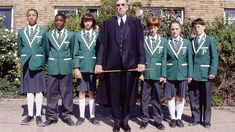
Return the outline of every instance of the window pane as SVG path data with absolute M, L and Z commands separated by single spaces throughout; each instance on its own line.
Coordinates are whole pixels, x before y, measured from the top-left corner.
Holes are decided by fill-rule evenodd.
M 4 16 L 4 18 L 3 27 L 6 28 L 10 29 L 11 28 L 12 16 L 12 10 L 11 9 L 1 8 L 0 6 L 0 15 L 3 16 Z
M 235 9 L 225 9 L 225 17 L 228 18 L 229 22 L 229 24 L 234 23 L 235 21 Z

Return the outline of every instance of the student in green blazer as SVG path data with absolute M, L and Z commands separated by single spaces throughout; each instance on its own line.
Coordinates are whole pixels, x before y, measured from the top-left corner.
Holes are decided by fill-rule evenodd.
M 193 122 L 188 125 L 193 126 L 198 124 L 202 122 L 205 128 L 211 128 L 210 120 L 211 122 L 211 108 L 212 88 L 211 81 L 214 79 L 217 73 L 218 63 L 218 55 L 216 45 L 214 38 L 208 35 L 204 32 L 205 26 L 205 22 L 200 17 L 192 22 L 192 26 L 196 35 L 193 39 L 192 41 L 193 53 L 193 60 L 194 66 L 193 71 L 193 80 L 191 84 L 189 86 L 189 95 L 191 102 L 191 110 L 192 114 Z
M 47 33 L 45 38 L 46 44 L 46 55 L 48 59 L 48 68 L 47 91 L 47 108 L 46 117 L 47 121 L 43 123 L 43 126 L 47 126 L 57 122 L 58 120 L 58 95 L 60 95 L 62 99 L 62 104 L 63 108 L 62 115 L 63 116 L 62 120 L 70 126 L 74 126 L 74 122 L 71 118 L 71 115 L 73 111 L 73 99 L 72 90 L 73 92 L 72 83 L 72 62 L 74 47 L 75 40 L 74 33 L 71 32 L 64 28 L 65 20 L 66 19 L 64 14 L 57 14 L 55 17 L 55 29 Z
M 167 82 L 165 86 L 165 92 L 164 90 L 165 97 L 168 101 L 168 108 L 171 116 L 171 120 L 169 124 L 169 126 L 173 128 L 177 126 L 180 127 L 184 127 L 184 125 L 181 119 L 181 118 L 183 112 L 185 101 L 185 95 L 188 84 L 189 83 L 191 82 L 193 73 L 192 51 L 192 49 L 190 41 L 181 37 L 180 38 L 181 29 L 180 24 L 178 21 L 174 20 L 170 23 L 169 27 L 170 37 L 168 41 L 167 48 Z M 175 114 L 175 109 L 177 112 L 177 117 Z M 175 100 L 176 98 L 176 102 L 175 104 Z
M 142 80 L 141 85 L 142 86 L 141 93 L 141 108 L 143 115 L 143 117 L 140 125 L 140 129 L 142 129 L 146 128 L 150 119 L 149 113 L 149 109 L 150 95 L 152 100 L 151 102 L 153 110 L 153 117 L 155 124 L 155 125 L 158 129 L 163 130 L 165 129 L 165 126 L 161 123 L 163 119 L 163 113 L 161 107 L 160 101 L 161 85 L 165 80 L 166 78 L 166 49 L 165 47 L 167 43 L 167 40 L 159 35 L 157 32 L 158 32 L 160 25 L 160 20 L 159 20 L 155 17 L 151 17 L 147 22 L 148 32 L 149 30 L 149 35 L 146 35 L 145 38 L 144 44 L 146 59 L 147 60 L 145 66 L 148 70 L 144 71 L 140 78 Z
M 96 76 L 94 73 L 94 69 L 96 58 L 96 40 L 98 35 L 99 34 L 94 31 L 96 26 L 96 22 L 95 19 L 91 13 L 87 13 L 82 16 L 80 27 L 81 26 L 83 31 L 76 33 L 76 41 L 74 55 L 75 74 L 75 76 L 78 80 L 77 81 L 77 85 L 78 83 L 77 89 L 79 92 L 79 102 L 80 118 L 79 116 L 77 123 L 76 121 L 76 125 L 81 125 L 85 120 L 85 93 L 88 92 L 89 100 L 90 121 L 91 123 L 95 125 L 99 125 L 100 123 L 95 117 L 95 101 L 96 81 Z
M 44 68 L 44 60 L 45 47 L 45 43 L 43 43 L 43 39 L 46 32 L 46 30 L 38 26 L 37 23 L 38 14 L 37 10 L 33 9 L 29 9 L 27 12 L 27 15 L 28 25 L 20 30 L 19 29 L 17 41 L 18 51 L 18 56 L 20 57 L 22 74 L 21 75 L 21 85 L 19 91 L 21 93 L 27 93 L 27 98 L 28 114 L 25 119 L 21 122 L 21 125 L 27 125 L 33 120 L 34 116 L 33 112 L 34 108 L 34 100 L 36 104 L 36 123 L 39 127 L 42 123 L 41 115 L 42 101 L 43 97 L 42 92 L 46 91 L 45 79 Z

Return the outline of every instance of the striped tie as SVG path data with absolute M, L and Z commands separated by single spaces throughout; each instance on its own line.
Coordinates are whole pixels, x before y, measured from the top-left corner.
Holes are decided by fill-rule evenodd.
M 32 42 L 34 33 L 33 28 L 30 28 L 30 31 L 29 36 L 30 42 Z
M 156 47 L 156 43 L 155 38 L 152 38 L 152 50 L 153 52 Z
M 86 34 L 87 45 L 88 43 L 89 47 L 91 43 L 90 38 L 90 33 L 88 31 Z
M 57 40 L 59 45 L 61 44 L 61 38 L 62 40 L 61 31 L 58 31 L 58 36 Z
M 176 52 L 178 52 L 179 48 L 178 40 L 175 39 L 174 42 L 174 47 Z
M 194 41 L 194 43 L 197 50 L 199 46 L 199 37 L 197 36 Z

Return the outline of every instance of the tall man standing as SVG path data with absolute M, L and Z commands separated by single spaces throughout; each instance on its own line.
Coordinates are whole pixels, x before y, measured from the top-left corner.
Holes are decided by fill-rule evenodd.
M 131 131 L 130 127 L 128 124 L 129 118 L 129 114 L 131 109 L 135 104 L 136 90 L 136 84 L 138 73 L 144 71 L 146 61 L 143 42 L 144 39 L 143 30 L 140 20 L 134 17 L 128 17 L 126 14 L 128 7 L 127 0 L 115 0 L 115 4 L 116 16 L 104 21 L 101 30 L 99 38 L 99 45 L 96 63 L 95 69 L 95 73 L 101 73 L 107 70 L 121 70 L 121 72 L 109 72 L 107 75 L 107 88 L 109 92 L 110 100 L 114 122 L 113 131 L 117 132 L 120 130 L 120 126 L 125 132 Z M 136 71 L 128 71 L 128 69 L 136 69 Z

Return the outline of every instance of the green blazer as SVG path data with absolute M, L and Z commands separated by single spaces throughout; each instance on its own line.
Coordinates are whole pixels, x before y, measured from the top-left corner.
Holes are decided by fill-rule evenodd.
M 66 29 L 64 29 L 64 33 L 62 35 L 62 41 L 60 45 L 57 41 L 56 33 L 56 29 L 54 29 L 46 34 L 46 40 L 45 38 L 46 48 L 46 53 L 48 60 L 48 74 L 53 75 L 63 75 L 72 74 L 72 61 L 74 48 L 75 38 L 74 33 L 69 31 Z
M 188 40 L 180 37 L 179 42 L 179 49 L 177 53 L 174 47 L 173 42 L 171 38 L 168 40 L 167 49 L 167 79 L 170 80 L 178 80 L 180 81 L 185 80 L 189 77 L 192 77 L 193 75 L 193 69 L 192 54 L 192 49 L 191 42 Z
M 194 64 L 193 73 L 193 80 L 200 81 L 208 81 L 208 75 L 215 75 L 217 74 L 218 62 L 218 55 L 215 40 L 210 36 L 206 34 L 204 34 L 199 43 L 199 47 L 197 50 L 193 40 L 195 39 L 194 37 L 192 41 L 193 53 L 193 60 Z
M 98 35 L 99 34 L 93 31 L 91 37 L 91 44 L 88 44 L 86 39 L 85 32 L 83 29 L 81 32 L 76 33 L 75 38 L 74 53 L 74 66 L 80 69 L 81 73 L 82 72 L 94 73 L 94 68 L 96 60 L 96 40 Z
M 146 59 L 146 63 L 145 65 L 146 69 L 150 69 L 149 70 L 145 70 L 143 73 L 145 79 L 158 80 L 161 78 L 159 77 L 166 77 L 166 50 L 167 40 L 164 38 L 158 35 L 157 34 L 157 39 L 155 40 L 157 45 L 153 50 L 151 47 L 151 40 L 150 42 L 151 37 L 149 36 L 145 36 L 144 46 L 145 50 Z
M 21 63 L 21 69 L 22 71 L 29 67 L 29 69 L 34 71 L 36 70 L 40 70 L 44 68 L 45 56 L 45 44 L 43 40 L 44 36 L 45 36 L 46 30 L 38 26 L 36 26 L 33 37 L 32 41 L 30 42 L 29 36 L 29 32 L 28 27 L 23 28 L 19 30 L 18 35 L 17 41 L 18 51 L 18 56 L 20 57 Z M 26 66 L 26 62 L 28 61 L 28 66 Z

